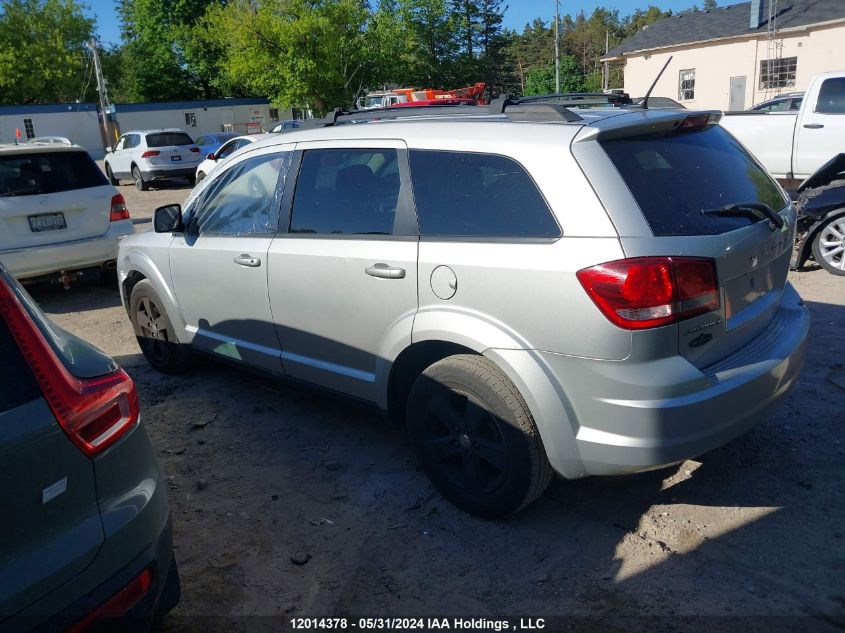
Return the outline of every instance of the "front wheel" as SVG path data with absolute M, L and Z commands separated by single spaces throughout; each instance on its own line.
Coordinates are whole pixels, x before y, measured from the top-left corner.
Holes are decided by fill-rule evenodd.
M 164 304 L 152 284 L 147 280 L 142 280 L 135 285 L 130 295 L 130 316 L 141 351 L 151 366 L 162 373 L 171 374 L 183 373 L 190 367 L 192 358 L 189 347 L 179 342 L 172 324 L 164 308 Z
M 144 180 L 140 170 L 136 165 L 132 169 L 132 174 L 134 183 L 136 187 L 139 191 L 147 191 L 149 188 L 149 184 Z
M 119 186 L 119 179 L 115 178 L 112 170 L 109 164 L 106 164 L 105 167 L 106 175 L 108 179 L 110 184 L 114 186 Z
M 408 399 L 406 416 L 410 441 L 423 469 L 440 492 L 462 510 L 487 518 L 501 517 L 518 512 L 540 496 L 551 480 L 552 472 L 540 437 L 528 407 L 516 387 L 492 361 L 481 356 L 456 354 L 431 365 L 414 382 Z
M 812 243 L 812 250 L 815 261 L 826 270 L 834 275 L 845 276 L 845 215 L 829 219 L 818 231 Z

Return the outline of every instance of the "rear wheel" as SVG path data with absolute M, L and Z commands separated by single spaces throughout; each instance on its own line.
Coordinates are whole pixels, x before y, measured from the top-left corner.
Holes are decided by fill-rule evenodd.
M 818 230 L 812 244 L 813 257 L 818 264 L 834 275 L 845 276 L 845 215 L 830 219 Z
M 112 170 L 109 164 L 106 164 L 105 167 L 106 175 L 108 179 L 110 184 L 114 186 L 119 186 L 119 180 L 114 177 Z
M 140 170 L 137 166 L 133 166 L 132 171 L 133 180 L 136 187 L 139 191 L 147 191 L 149 188 L 149 184 L 144 180 Z
M 551 480 L 552 471 L 535 424 L 526 404 L 516 387 L 494 363 L 484 357 L 471 355 L 455 355 L 429 366 L 416 380 L 409 395 L 406 414 L 410 441 L 423 468 L 437 489 L 458 507 L 470 513 L 489 518 L 505 516 L 519 511 L 540 496 Z
M 140 348 L 150 365 L 157 370 L 169 374 L 181 374 L 190 367 L 192 358 L 189 347 L 179 342 L 171 322 L 165 310 L 164 305 L 152 284 L 147 280 L 142 280 L 134 286 L 130 299 L 130 316 Z

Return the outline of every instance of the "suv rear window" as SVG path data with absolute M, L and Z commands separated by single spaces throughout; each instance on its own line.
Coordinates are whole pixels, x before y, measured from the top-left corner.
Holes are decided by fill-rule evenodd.
M 105 176 L 87 152 L 81 151 L 41 152 L 15 154 L 0 156 L 0 197 L 11 197 L 54 193 L 103 186 L 108 184 Z
M 779 186 L 720 125 L 711 125 L 699 131 L 650 135 L 601 141 L 603 147 L 632 193 L 654 234 L 658 236 L 712 235 L 726 233 L 766 218 L 762 212 L 756 217 L 703 215 L 702 211 L 719 208 L 738 203 L 764 203 L 776 211 L 781 211 L 788 202 Z
M 0 369 L 0 413 L 5 412 L 41 396 L 40 389 L 8 328 L 4 319 L 0 317 Z
M 560 230 L 547 205 L 532 179 L 520 164 L 505 156 L 489 154 L 443 151 L 413 150 L 409 153 L 414 194 L 422 235 L 440 236 L 524 238 L 555 238 L 560 236 Z
M 147 134 L 146 138 L 148 147 L 158 147 L 175 146 L 192 145 L 194 144 L 191 138 L 188 134 L 180 132 L 164 132 L 162 133 Z

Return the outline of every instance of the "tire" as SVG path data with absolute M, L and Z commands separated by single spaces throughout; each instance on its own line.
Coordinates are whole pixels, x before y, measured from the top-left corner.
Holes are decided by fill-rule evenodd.
M 119 186 L 119 180 L 114 177 L 113 173 L 109 164 L 106 164 L 105 167 L 106 175 L 108 179 L 110 184 L 114 186 Z
M 845 214 L 830 219 L 818 229 L 812 243 L 812 251 L 814 259 L 817 263 L 830 273 L 839 276 L 845 276 Z
M 163 307 L 164 303 L 151 283 L 147 280 L 142 280 L 133 287 L 129 303 L 129 311 L 135 334 L 142 352 L 149 363 L 155 369 L 166 374 L 180 374 L 190 368 L 193 360 L 189 346 L 180 343 L 170 320 Z
M 530 411 L 516 387 L 494 363 L 480 355 L 454 355 L 429 366 L 414 382 L 409 395 L 406 414 L 410 442 L 423 469 L 441 494 L 462 510 L 486 518 L 504 517 L 520 511 L 543 493 L 552 478 L 552 470 Z
M 139 168 L 136 166 L 132 166 L 132 175 L 134 183 L 136 187 L 139 191 L 147 191 L 149 188 L 149 183 L 143 180 L 143 178 Z

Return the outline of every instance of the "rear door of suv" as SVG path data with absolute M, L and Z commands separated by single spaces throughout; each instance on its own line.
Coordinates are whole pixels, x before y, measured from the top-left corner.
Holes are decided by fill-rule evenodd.
M 148 161 L 147 163 L 150 169 L 174 169 L 195 166 L 200 162 L 201 158 L 200 150 L 187 133 L 179 131 L 162 131 L 145 134 L 146 147 L 140 156 Z
M 376 379 L 387 366 L 382 354 L 392 346 L 409 343 L 417 304 L 417 268 L 418 234 L 410 192 L 406 145 L 398 140 L 349 141 L 297 143 L 298 175 L 286 233 L 280 230 L 268 253 L 270 302 L 281 346 L 285 373 L 293 377 L 371 401 L 376 401 Z
M 0 447 L 0 516 L 4 517 L 0 524 L 0 630 L 4 620 L 52 591 L 84 570 L 94 558 L 104 540 L 97 499 L 93 462 L 73 444 L 59 426 L 7 324 L 0 304 Z M 14 300 L 6 288 L 0 287 L 0 303 Z M 0 269 L 0 285 L 9 282 Z
M 775 318 L 786 283 L 794 231 L 794 213 L 787 197 L 764 169 L 712 116 L 706 114 L 676 115 L 667 114 L 665 119 L 629 126 L 622 124 L 601 134 L 586 130 L 582 141 L 573 144 L 573 150 L 607 209 L 619 233 L 626 257 L 692 257 L 713 260 L 720 307 L 663 329 L 677 337 L 678 352 L 699 368 L 704 368 L 738 350 L 761 333 Z M 789 324 L 779 321 L 773 325 L 773 332 Z M 707 280 L 689 279 L 689 284 L 706 284 Z M 769 208 L 778 218 L 771 219 L 763 207 Z
M 82 149 L 65 149 L 52 148 L 29 151 L 17 150 L 0 154 L 0 251 L 97 237 L 105 234 L 109 227 L 111 201 L 116 192 L 92 158 Z

